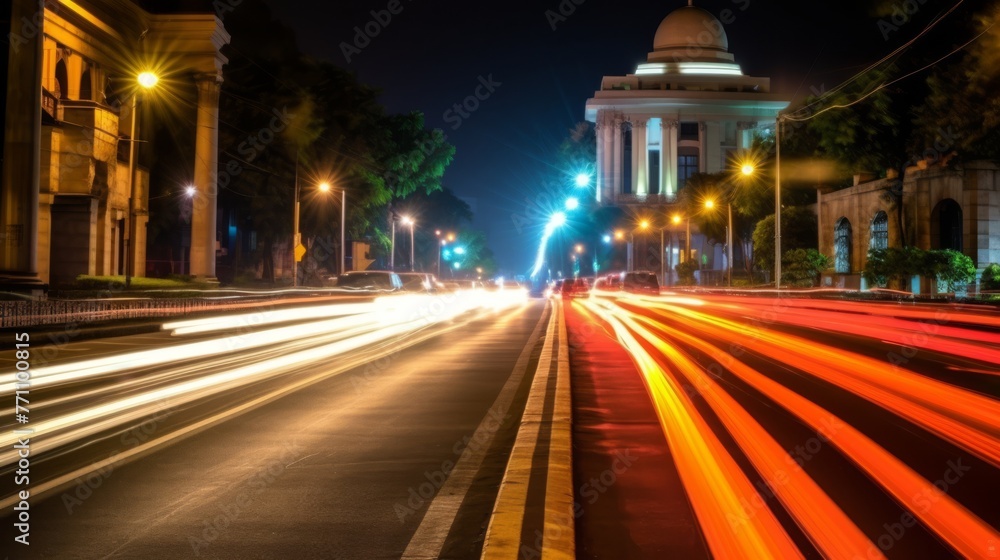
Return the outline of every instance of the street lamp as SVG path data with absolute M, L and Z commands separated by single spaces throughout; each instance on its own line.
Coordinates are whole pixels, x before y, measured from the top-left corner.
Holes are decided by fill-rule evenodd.
M 580 204 L 578 199 L 575 197 L 569 197 L 565 202 L 565 208 L 568 210 L 574 210 L 578 208 Z
M 130 287 L 134 263 L 132 255 L 132 242 L 134 223 L 135 176 L 137 153 L 138 148 L 136 134 L 138 115 L 137 110 L 139 97 L 143 89 L 151 89 L 157 84 L 159 77 L 154 73 L 147 70 L 138 74 L 137 81 L 140 87 L 133 93 L 131 106 L 130 145 L 129 170 L 129 191 L 124 238 L 124 258 L 125 284 L 126 288 Z
M 339 274 L 346 274 L 345 262 L 346 264 L 346 238 L 345 233 L 346 211 L 346 189 L 340 189 L 342 194 L 340 229 L 340 242 L 341 246 L 339 268 Z M 331 185 L 327 182 L 322 182 L 319 186 L 320 191 L 326 193 L 332 190 Z
M 190 203 L 193 204 L 193 200 L 197 192 L 197 187 L 190 185 L 185 188 L 185 196 L 187 200 L 181 203 L 185 205 L 182 211 L 183 222 L 181 225 L 181 246 L 180 250 L 181 256 L 181 275 L 186 274 L 186 267 L 187 253 L 189 249 L 190 223 L 191 214 L 193 213 L 193 208 L 189 211 L 186 204 Z M 188 246 L 185 246 L 185 238 L 188 237 Z
M 575 178 L 575 183 L 576 187 L 584 188 L 589 186 L 591 181 L 591 176 L 587 173 L 578 173 Z
M 776 116 L 775 139 L 776 156 L 775 167 L 775 264 L 775 283 L 776 289 L 780 289 L 781 281 L 781 194 L 780 167 L 780 135 L 782 115 Z
M 732 241 L 732 227 L 733 229 L 732 218 L 731 203 L 726 203 L 728 220 L 726 234 L 727 278 L 727 283 L 730 288 L 732 285 L 732 262 L 733 258 Z M 710 199 L 705 201 L 705 207 L 709 209 L 713 209 L 715 204 L 713 200 Z
M 410 272 L 416 271 L 414 256 L 414 232 L 415 220 L 408 216 L 404 216 L 401 220 L 404 225 L 409 225 L 411 234 L 410 253 Z

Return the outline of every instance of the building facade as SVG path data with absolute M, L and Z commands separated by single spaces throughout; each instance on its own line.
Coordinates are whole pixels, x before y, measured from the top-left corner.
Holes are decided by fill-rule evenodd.
M 82 274 L 143 276 L 145 272 L 149 174 L 132 160 L 149 137 L 153 115 L 146 108 L 142 97 L 158 95 L 192 100 L 191 119 L 197 119 L 197 136 L 192 139 L 194 168 L 190 171 L 191 183 L 197 190 L 192 217 L 191 273 L 204 278 L 215 277 L 216 235 L 216 187 L 218 98 L 225 58 L 220 51 L 230 38 L 215 14 L 150 14 L 129 0 L 49 1 L 14 0 L 10 18 L 11 39 L 8 49 L 2 188 L 3 263 L 0 267 L 0 281 L 8 285 L 38 285 L 67 282 Z M 161 81 L 147 92 L 141 92 L 135 78 L 143 71 L 154 71 Z
M 586 104 L 586 119 L 596 124 L 596 197 L 599 204 L 623 207 L 655 207 L 657 212 L 669 214 L 688 177 L 696 173 L 716 173 L 726 169 L 733 156 L 750 147 L 756 135 L 772 134 L 777 114 L 790 103 L 780 95 L 770 93 L 770 79 L 744 75 L 730 50 L 723 23 L 710 13 L 689 3 L 666 16 L 655 33 L 652 51 L 634 73 L 624 76 L 604 76 L 600 88 Z M 708 247 L 696 228 L 692 235 L 691 247 Z M 668 255 L 671 266 L 675 259 Z
M 1000 263 L 1000 168 L 993 162 L 977 161 L 955 166 L 939 165 L 913 167 L 907 170 L 902 185 L 901 207 L 885 194 L 898 179 L 856 180 L 855 186 L 833 192 L 819 192 L 817 206 L 820 252 L 834 259 L 834 274 L 826 274 L 824 280 L 829 284 L 847 288 L 859 288 L 869 249 L 896 247 L 907 245 L 925 249 L 950 249 L 962 252 L 972 258 L 980 273 L 989 263 Z
M 744 75 L 728 49 L 728 39 L 721 22 L 707 11 L 689 4 L 672 12 L 659 25 L 646 63 L 640 64 L 633 75 L 603 77 L 600 90 L 586 103 L 586 118 L 597 125 L 597 199 L 604 205 L 672 203 L 688 177 L 695 173 L 715 173 L 725 169 L 731 155 L 750 146 L 754 134 L 771 134 L 777 113 L 790 103 L 779 95 L 770 93 L 770 79 Z

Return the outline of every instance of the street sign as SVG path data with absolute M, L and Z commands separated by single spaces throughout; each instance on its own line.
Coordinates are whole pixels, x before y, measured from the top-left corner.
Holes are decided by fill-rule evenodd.
M 301 243 L 296 245 L 294 252 L 295 262 L 301 262 L 307 251 L 306 247 Z

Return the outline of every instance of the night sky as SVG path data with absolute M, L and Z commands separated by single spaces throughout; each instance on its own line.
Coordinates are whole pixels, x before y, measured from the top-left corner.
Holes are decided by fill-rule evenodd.
M 686 1 L 644 2 L 636 0 L 543 0 L 529 4 L 398 0 L 400 10 L 387 25 L 369 25 L 379 33 L 365 46 L 345 57 L 343 43 L 355 46 L 355 26 L 363 28 L 374 19 L 370 11 L 386 10 L 390 0 L 334 2 L 319 0 L 268 0 L 277 18 L 296 31 L 302 51 L 354 71 L 361 82 L 381 88 L 381 102 L 392 112 L 423 111 L 429 127 L 441 128 L 458 150 L 443 183 L 462 197 L 474 200 L 475 226 L 486 231 L 500 267 L 508 273 L 525 273 L 531 264 L 541 224 L 523 223 L 522 218 L 538 219 L 537 205 L 541 184 L 555 180 L 563 171 L 554 168 L 558 146 L 573 125 L 583 120 L 585 102 L 599 86 L 602 76 L 630 74 L 652 49 L 653 34 L 664 17 Z M 919 10 L 895 29 L 880 25 L 865 1 L 818 2 L 745 0 L 699 0 L 694 3 L 719 17 L 727 9 L 731 11 L 726 27 L 730 49 L 746 74 L 772 78 L 772 90 L 796 99 L 833 86 L 916 35 L 928 21 L 954 4 L 940 0 L 910 0 Z M 481 79 L 498 83 L 477 110 L 459 122 L 450 107 L 474 93 Z M 550 23 L 551 14 L 559 14 L 565 21 Z

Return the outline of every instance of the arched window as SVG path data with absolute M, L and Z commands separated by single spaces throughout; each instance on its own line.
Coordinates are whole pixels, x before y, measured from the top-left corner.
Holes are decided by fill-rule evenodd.
M 931 243 L 933 249 L 950 249 L 963 252 L 963 213 L 960 205 L 954 199 L 944 199 L 937 204 L 932 212 L 931 219 Z
M 870 228 L 870 240 L 869 249 L 888 249 L 888 218 L 885 211 L 878 211 L 872 221 Z
M 53 92 L 53 95 L 60 99 L 68 99 L 68 84 L 67 69 L 65 60 L 61 59 L 56 64 L 55 73 L 56 87 L 57 91 Z
M 838 273 L 851 273 L 851 258 L 852 236 L 851 225 L 845 216 L 836 221 L 834 236 L 835 243 L 834 247 L 835 271 Z
M 79 95 L 80 100 L 93 100 L 92 89 L 92 74 L 89 66 L 81 73 Z

